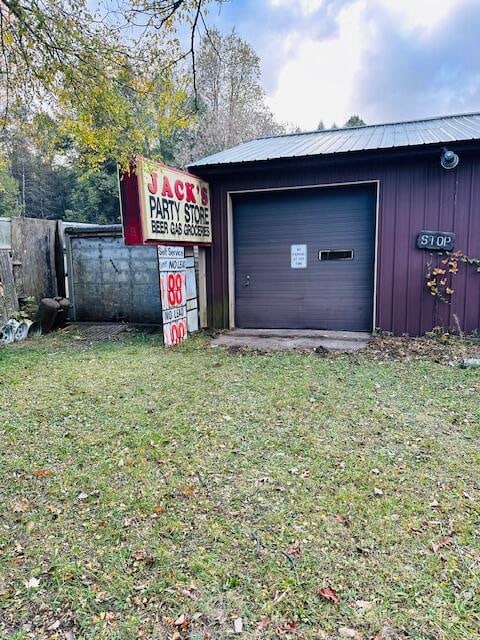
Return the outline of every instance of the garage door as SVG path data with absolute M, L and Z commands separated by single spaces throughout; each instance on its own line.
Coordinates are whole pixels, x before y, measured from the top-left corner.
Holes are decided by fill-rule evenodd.
M 125 246 L 122 237 L 102 235 L 88 237 L 72 235 L 70 239 L 71 267 L 69 279 L 76 321 L 123 321 L 158 324 L 162 318 L 159 286 L 158 263 L 156 247 L 132 246 Z
M 371 184 L 350 187 L 339 187 L 283 191 L 238 195 L 233 202 L 234 255 L 235 267 L 235 326 L 243 328 L 304 328 L 338 330 L 372 331 L 373 307 L 375 215 L 375 189 Z

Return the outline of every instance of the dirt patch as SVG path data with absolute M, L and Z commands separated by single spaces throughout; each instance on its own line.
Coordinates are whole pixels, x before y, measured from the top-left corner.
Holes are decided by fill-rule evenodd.
M 133 334 L 143 333 L 148 334 L 159 332 L 159 327 L 153 326 L 137 326 L 125 323 L 88 323 L 80 322 L 70 324 L 62 330 L 62 334 L 68 334 L 78 340 L 84 340 L 90 342 L 96 342 L 104 340 L 109 340 L 116 339 Z
M 462 338 L 446 334 L 441 336 L 423 337 L 419 338 L 374 336 L 369 343 L 365 354 L 372 359 L 385 361 L 396 360 L 431 360 L 435 362 L 449 364 L 458 364 L 467 358 L 480 358 L 480 338 Z

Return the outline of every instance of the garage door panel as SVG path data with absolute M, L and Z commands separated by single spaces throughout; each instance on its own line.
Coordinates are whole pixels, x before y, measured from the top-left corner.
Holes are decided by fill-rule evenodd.
M 100 238 L 91 237 L 83 238 L 72 237 L 70 242 L 72 263 L 72 272 L 70 276 L 73 287 L 76 319 L 80 321 L 110 321 L 127 320 L 131 322 L 147 322 L 158 323 L 161 316 L 161 306 L 158 276 L 158 259 L 155 247 L 133 246 L 125 248 L 122 237 L 112 236 L 105 236 Z
M 249 328 L 313 328 L 347 330 L 371 330 L 373 313 L 373 286 L 375 219 L 375 192 L 372 186 L 331 188 L 258 194 L 237 197 L 234 203 L 235 301 L 235 326 Z M 290 254 L 292 244 L 307 245 L 307 267 L 303 269 L 291 269 Z M 318 260 L 321 250 L 353 250 L 353 260 Z

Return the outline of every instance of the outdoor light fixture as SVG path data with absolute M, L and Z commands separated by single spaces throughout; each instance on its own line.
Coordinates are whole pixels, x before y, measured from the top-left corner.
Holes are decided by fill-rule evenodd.
M 453 169 L 458 165 L 459 161 L 459 156 L 451 150 L 447 149 L 448 148 L 443 148 L 441 158 L 441 166 L 445 169 Z

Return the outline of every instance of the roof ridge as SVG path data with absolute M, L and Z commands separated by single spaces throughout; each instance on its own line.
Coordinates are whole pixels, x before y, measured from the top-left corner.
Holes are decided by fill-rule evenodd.
M 245 143 L 252 142 L 256 140 L 260 140 L 296 136 L 328 133 L 341 131 L 379 127 L 410 124 L 440 120 L 446 120 L 452 118 L 475 116 L 480 116 L 480 112 L 468 112 L 464 113 L 450 114 L 442 116 L 432 116 L 411 120 L 397 121 L 362 125 L 348 126 L 326 129 L 294 132 L 261 136 L 251 139 Z

